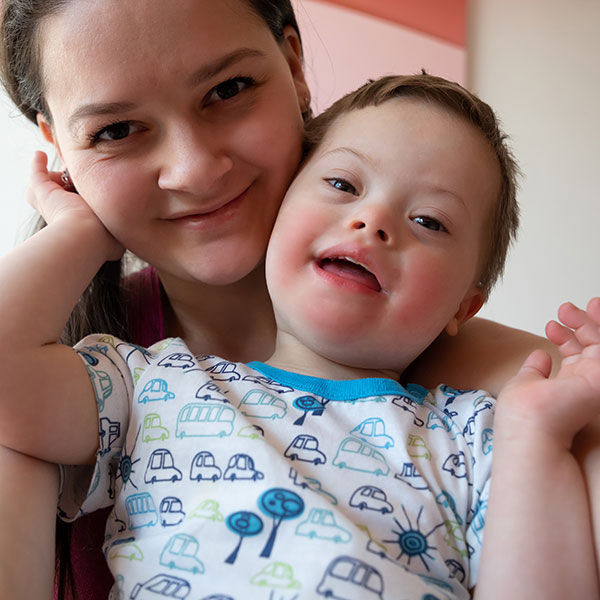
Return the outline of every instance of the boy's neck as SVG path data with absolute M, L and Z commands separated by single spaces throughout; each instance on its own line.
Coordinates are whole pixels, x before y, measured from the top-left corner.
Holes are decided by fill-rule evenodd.
M 333 361 L 317 353 L 305 345 L 296 337 L 286 332 L 278 330 L 276 339 L 275 350 L 271 357 L 264 362 L 269 365 L 287 371 L 332 380 L 346 380 L 368 378 L 385 378 L 398 380 L 402 373 L 390 370 L 354 367 Z

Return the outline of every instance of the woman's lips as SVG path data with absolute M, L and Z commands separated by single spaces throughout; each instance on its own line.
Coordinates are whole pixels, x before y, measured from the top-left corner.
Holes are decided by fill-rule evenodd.
M 230 219 L 238 209 L 243 202 L 247 194 L 249 188 L 246 188 L 243 192 L 229 201 L 215 208 L 206 211 L 185 213 L 167 218 L 165 220 L 176 225 L 191 226 L 195 228 L 203 228 L 201 227 L 211 228 L 215 226 L 221 221 L 226 221 Z

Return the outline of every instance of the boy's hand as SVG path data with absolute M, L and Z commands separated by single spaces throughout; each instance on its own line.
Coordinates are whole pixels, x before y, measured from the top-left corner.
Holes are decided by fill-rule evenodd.
M 600 413 L 600 298 L 594 298 L 589 302 L 586 310 L 582 310 L 570 303 L 565 303 L 559 308 L 558 315 L 560 322 L 550 321 L 546 328 L 547 338 L 558 346 L 562 359 L 557 375 L 550 379 L 551 359 L 544 351 L 536 351 L 527 358 L 517 375 L 510 380 L 499 395 L 497 416 L 505 432 L 510 429 L 514 434 L 535 438 L 540 436 L 552 440 L 564 449 L 570 449 L 574 435 L 590 421 Z
M 61 221 L 73 224 L 74 227 L 81 227 L 85 224 L 91 224 L 107 248 L 107 255 L 106 260 L 117 260 L 122 256 L 124 249 L 109 232 L 80 195 L 65 189 L 59 172 L 51 172 L 47 170 L 47 155 L 43 152 L 39 151 L 34 154 L 30 175 L 30 180 L 27 192 L 27 199 L 30 205 L 37 210 L 48 224 L 53 224 Z

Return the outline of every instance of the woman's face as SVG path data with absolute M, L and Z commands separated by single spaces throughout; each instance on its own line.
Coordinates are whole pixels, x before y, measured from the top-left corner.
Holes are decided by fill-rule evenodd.
M 151 0 L 71 1 L 62 12 L 47 19 L 41 27 L 40 44 L 46 97 L 52 118 L 51 136 L 79 192 L 113 235 L 127 248 L 162 271 L 176 277 L 219 285 L 235 282 L 253 270 L 261 259 L 281 200 L 299 161 L 302 131 L 301 111 L 309 94 L 302 73 L 299 42 L 292 28 L 286 29 L 286 41 L 280 46 L 264 23 L 242 0 L 179 0 L 176 4 Z

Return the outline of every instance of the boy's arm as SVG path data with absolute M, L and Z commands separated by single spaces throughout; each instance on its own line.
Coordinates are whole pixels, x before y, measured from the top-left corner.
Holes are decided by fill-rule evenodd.
M 3 492 L 0 496 L 0 513 L 2 520 L 0 527 L 0 598 L 15 600 L 30 600 L 34 598 L 52 599 L 54 576 L 55 536 L 55 520 L 58 491 L 58 469 L 55 465 L 34 459 L 0 446 L 0 479 L 3 485 Z
M 600 417 L 597 417 L 594 421 L 586 426 L 582 431 L 578 433 L 574 441 L 573 448 L 573 453 L 582 471 L 586 485 L 590 507 L 593 533 L 596 551 L 596 557 L 600 567 Z
M 519 368 L 530 353 L 537 349 L 543 349 L 551 355 L 555 365 L 559 365 L 561 357 L 555 345 L 546 339 L 525 331 L 509 327 L 496 322 L 480 318 L 473 318 L 463 325 L 456 336 L 450 336 L 443 332 L 430 347 L 416 359 L 404 375 L 408 381 L 417 381 L 428 388 L 432 388 L 443 382 L 452 382 L 454 387 L 462 389 L 482 389 L 497 397 L 501 389 Z
M 94 391 L 84 364 L 73 349 L 56 343 L 73 307 L 95 273 L 106 260 L 114 258 L 118 250 L 115 241 L 79 196 L 65 191 L 47 174 L 44 154 L 38 153 L 34 162 L 31 185 L 37 206 L 55 209 L 50 224 L 0 259 L 0 341 L 0 444 L 48 461 L 74 464 L 92 461 L 97 444 L 97 415 Z
M 548 337 L 559 346 L 563 359 L 556 377 L 550 379 L 550 357 L 543 352 L 534 353 L 526 361 L 518 374 L 507 385 L 498 398 L 495 426 L 493 472 L 476 597 L 488 600 L 508 598 L 598 598 L 600 593 L 585 485 L 580 469 L 570 450 L 575 434 L 600 412 L 600 299 L 593 299 L 585 312 L 571 305 L 562 305 L 558 315 L 567 327 L 554 323 L 547 328 Z

